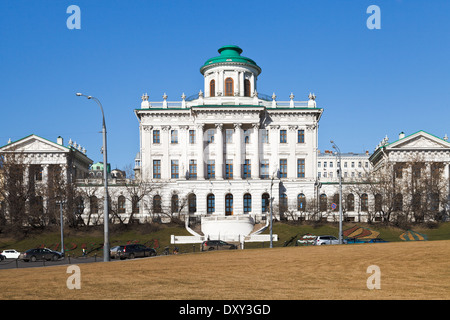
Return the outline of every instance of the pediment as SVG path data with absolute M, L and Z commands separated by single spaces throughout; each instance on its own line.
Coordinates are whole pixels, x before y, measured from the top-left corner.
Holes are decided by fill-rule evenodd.
M 402 149 L 450 149 L 450 143 L 446 141 L 429 134 L 425 132 L 419 132 L 405 138 L 399 140 L 389 145 L 389 148 Z
M 67 148 L 58 144 L 45 139 L 34 135 L 32 135 L 11 143 L 1 148 L 4 151 L 11 151 L 28 153 L 41 152 L 66 152 Z

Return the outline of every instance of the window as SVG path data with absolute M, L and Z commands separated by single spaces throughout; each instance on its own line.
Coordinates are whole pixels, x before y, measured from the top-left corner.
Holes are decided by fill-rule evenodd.
M 351 162 L 351 167 L 354 168 L 355 167 L 355 163 L 353 162 Z
M 190 179 L 194 179 L 197 178 L 197 161 L 195 160 L 189 160 L 189 177 Z
M 280 167 L 279 165 L 280 169 L 279 170 L 280 174 L 280 178 L 286 178 L 287 176 L 287 159 L 280 159 Z
M 233 215 L 233 195 L 231 194 L 227 194 L 225 197 L 225 215 Z
M 330 163 L 329 167 L 332 168 L 334 164 L 333 163 L 331 160 Z
M 233 94 L 234 82 L 232 78 L 226 78 L 225 81 L 225 96 L 233 96 Z
M 211 80 L 210 83 L 210 97 L 214 97 L 215 95 L 215 80 Z
M 139 213 L 139 205 L 140 205 L 139 201 L 139 197 L 137 196 L 133 196 L 132 201 L 132 213 Z
M 297 162 L 297 174 L 298 178 L 304 178 L 305 176 L 305 159 L 298 159 Z
M 171 163 L 171 178 L 174 179 L 178 179 L 179 177 L 179 165 L 178 160 L 172 160 Z
M 209 194 L 207 197 L 207 213 L 210 214 L 214 213 L 215 211 L 215 195 L 213 194 Z
M 347 168 L 347 162 L 344 162 L 344 168 Z
M 269 131 L 266 129 L 262 129 L 261 132 L 261 142 L 264 143 L 269 143 Z
M 375 210 L 376 212 L 380 212 L 382 209 L 382 195 L 380 194 L 376 194 L 375 197 Z
M 333 199 L 333 203 L 337 204 L 336 205 L 336 208 L 334 209 L 332 210 L 336 212 L 337 211 L 339 211 L 340 202 L 339 199 L 339 194 L 334 194 Z
M 207 177 L 208 179 L 215 178 L 215 160 L 208 160 L 207 165 Z
M 245 159 L 244 165 L 243 170 L 244 168 L 243 177 L 246 178 L 250 178 L 251 176 L 251 160 L 247 159 Z
M 191 144 L 195 144 L 196 142 L 196 135 L 195 130 L 189 130 L 189 143 Z
M 318 165 L 319 169 L 321 166 L 321 162 L 319 160 Z
M 280 143 L 287 143 L 287 131 L 285 130 L 280 130 Z
M 250 194 L 246 193 L 244 196 L 243 201 L 244 199 L 244 214 L 246 213 L 250 213 L 252 210 L 252 198 Z
M 366 194 L 362 194 L 361 197 L 361 211 L 363 212 L 367 212 L 368 210 L 368 195 Z
M 243 132 L 244 142 L 245 144 L 249 144 L 250 142 L 250 130 L 248 129 L 244 129 Z
M 173 144 L 177 144 L 178 142 L 178 130 L 171 130 L 171 143 Z
M 188 208 L 189 214 L 192 214 L 196 212 L 196 195 L 192 193 L 188 195 Z
M 285 193 L 281 193 L 279 199 L 279 213 L 282 214 L 287 211 L 288 207 L 288 202 L 287 195 Z
M 402 194 L 399 193 L 395 195 L 393 201 L 394 199 L 393 207 L 394 211 L 402 211 L 403 209 L 403 198 Z
M 269 177 L 269 160 L 261 160 L 261 170 L 260 168 L 261 179 L 268 179 Z
M 213 143 L 214 141 L 214 139 L 215 129 L 208 129 L 207 132 L 207 143 Z
M 179 209 L 179 198 L 177 194 L 173 194 L 171 200 L 171 212 L 173 213 L 177 213 Z
M 153 130 L 153 143 L 155 144 L 159 144 L 160 142 L 160 130 Z
M 35 181 L 42 181 L 43 170 L 41 166 L 36 166 L 34 167 Z
M 326 194 L 321 194 L 319 200 L 319 210 L 322 212 L 326 212 L 327 210 L 327 198 Z
M 305 141 L 304 130 L 298 130 L 298 134 L 297 141 L 299 143 L 304 143 Z
M 245 79 L 244 82 L 244 96 L 246 97 L 250 97 L 251 95 L 251 84 L 249 80 L 247 79 Z
M 347 197 L 347 211 L 354 211 L 354 195 L 352 194 L 348 194 Z
M 160 179 L 161 177 L 161 160 L 153 160 L 153 178 L 156 179 Z
M 226 160 L 225 169 L 225 178 L 228 179 L 233 179 L 233 160 L 229 159 Z
M 226 129 L 225 132 L 225 139 L 226 143 L 232 143 L 233 141 L 232 137 L 233 137 L 234 130 L 232 129 Z
M 98 210 L 99 208 L 98 204 L 98 200 L 96 196 L 91 196 L 90 199 L 90 213 L 93 214 L 98 214 Z
M 121 194 L 118 198 L 118 213 L 124 213 L 126 212 L 125 205 L 125 197 L 122 195 Z
M 262 196 L 261 201 L 262 199 L 262 212 L 269 212 L 270 204 L 270 198 L 268 193 L 264 193 Z
M 327 166 L 327 162 L 324 162 L 324 163 L 323 167 L 326 168 Z
M 300 211 L 306 211 L 306 198 L 304 194 L 302 193 L 298 195 L 297 200 L 297 210 Z
M 162 205 L 161 196 L 159 195 L 155 195 L 153 198 L 153 213 L 161 213 L 162 211 Z

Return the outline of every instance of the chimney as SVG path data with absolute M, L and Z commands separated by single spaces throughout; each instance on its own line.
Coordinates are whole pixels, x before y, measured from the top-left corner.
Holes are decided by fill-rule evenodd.
M 63 139 L 60 135 L 59 137 L 58 135 L 57 142 L 59 145 L 63 145 Z
M 405 137 L 405 133 L 403 132 L 402 131 L 399 135 L 399 139 L 403 139 Z

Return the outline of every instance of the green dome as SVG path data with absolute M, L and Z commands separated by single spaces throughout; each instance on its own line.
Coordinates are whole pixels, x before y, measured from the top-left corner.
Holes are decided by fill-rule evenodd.
M 220 56 L 215 57 L 208 59 L 200 69 L 200 71 L 203 75 L 205 69 L 217 63 L 241 63 L 246 64 L 255 68 L 258 70 L 258 75 L 261 71 L 261 68 L 251 59 L 240 55 L 243 51 L 240 47 L 233 45 L 227 45 L 229 46 L 224 46 L 218 49 Z

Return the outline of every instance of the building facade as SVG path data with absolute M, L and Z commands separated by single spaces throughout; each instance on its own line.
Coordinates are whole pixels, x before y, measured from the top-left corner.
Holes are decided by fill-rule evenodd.
M 316 106 L 315 97 L 310 94 L 308 101 L 295 101 L 292 93 L 289 101 L 281 102 L 276 100 L 275 94 L 270 97 L 257 93 L 257 79 L 262 70 L 253 60 L 241 56 L 242 49 L 235 46 L 226 46 L 219 49 L 220 56 L 207 60 L 200 70 L 204 78 L 204 91 L 187 99 L 183 93 L 181 102 L 169 102 L 165 94 L 161 102 L 150 102 L 147 95 L 143 95 L 141 107 L 134 112 L 139 121 L 140 139 L 140 151 L 136 169 L 137 175 L 147 182 L 162 182 L 164 186 L 159 194 L 166 208 L 170 209 L 172 196 L 188 200 L 187 213 L 201 215 L 235 215 L 268 213 L 271 194 L 276 205 L 297 198 L 298 194 L 313 195 L 317 173 L 318 125 L 323 110 Z

